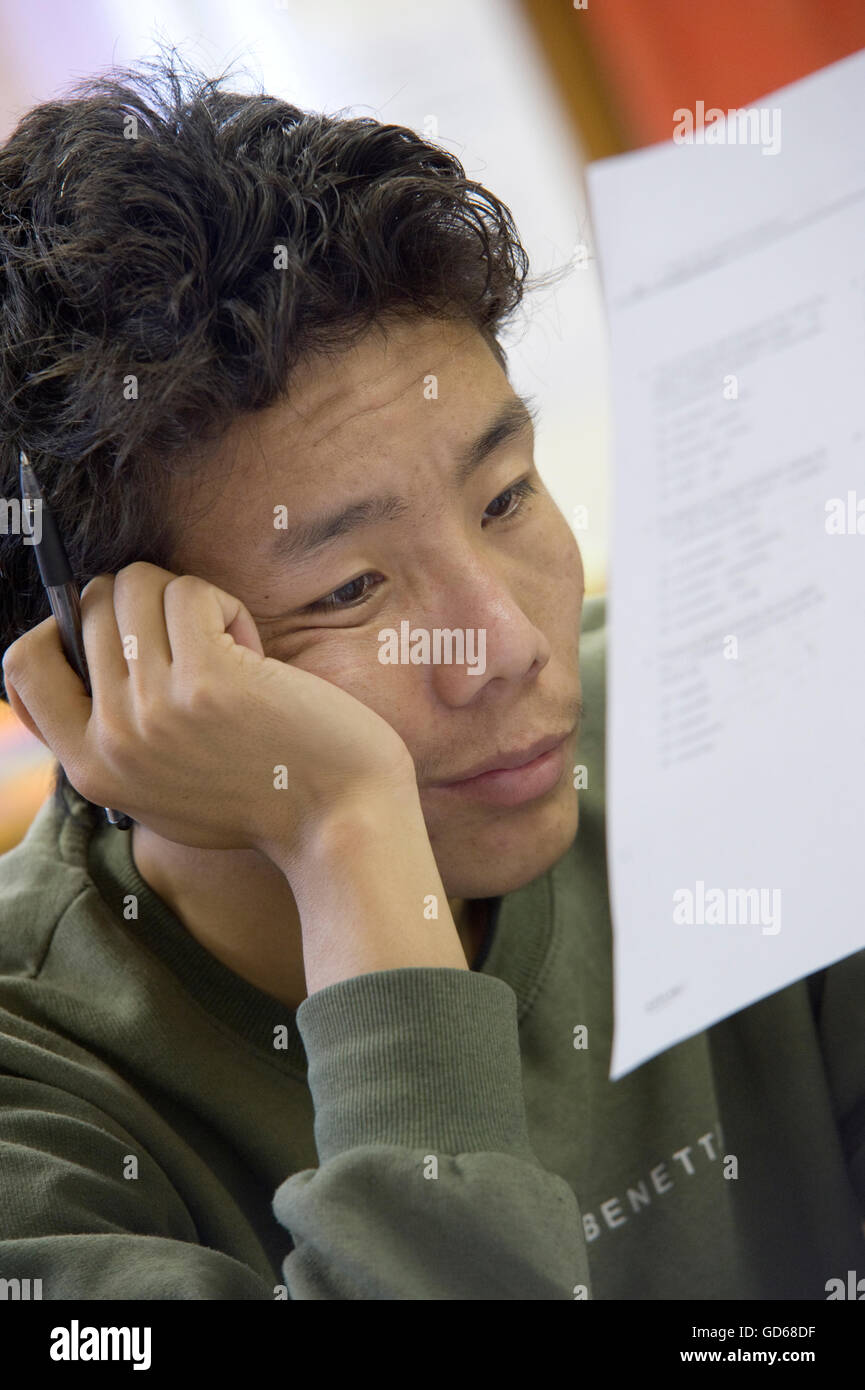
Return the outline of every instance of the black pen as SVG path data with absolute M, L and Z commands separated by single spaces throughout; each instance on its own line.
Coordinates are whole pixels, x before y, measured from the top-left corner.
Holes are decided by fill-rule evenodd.
M 34 546 L 38 567 L 54 618 L 57 622 L 64 652 L 69 663 L 81 678 L 89 697 L 92 692 L 83 639 L 80 609 L 80 596 L 54 516 L 47 507 L 37 478 L 26 454 L 19 450 L 19 472 L 22 508 L 29 508 L 32 529 L 35 509 L 39 509 L 41 520 L 41 538 Z M 105 811 L 108 821 L 120 829 L 129 829 L 134 823 L 126 814 L 107 807 Z

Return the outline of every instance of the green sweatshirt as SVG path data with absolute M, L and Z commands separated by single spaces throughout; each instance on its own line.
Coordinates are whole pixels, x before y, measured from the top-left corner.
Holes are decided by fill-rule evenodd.
M 490 928 L 473 969 L 409 968 L 367 974 L 323 988 L 293 1011 L 239 977 L 202 948 L 135 872 L 129 837 L 104 822 L 93 832 L 76 797 L 66 819 L 47 802 L 23 842 L 0 862 L 0 1280 L 41 1280 L 42 1299 L 825 1299 L 827 1281 L 865 1273 L 865 951 L 739 1012 L 658 1056 L 617 1082 L 608 1080 L 612 1021 L 611 937 L 604 839 L 604 602 L 585 604 L 581 648 L 585 716 L 579 759 L 589 770 L 575 843 L 548 873 L 495 901 Z M 26 1296 L 26 1286 L 10 1282 L 0 1296 Z

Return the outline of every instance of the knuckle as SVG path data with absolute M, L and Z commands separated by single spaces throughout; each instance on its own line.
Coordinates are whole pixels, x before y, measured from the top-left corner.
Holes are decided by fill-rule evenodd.
M 212 686 L 204 682 L 197 680 L 186 684 L 181 693 L 181 702 L 184 712 L 193 719 L 203 719 L 211 715 L 215 708 L 216 703 L 214 690 Z
M 49 635 L 53 641 L 56 630 L 56 621 L 52 616 L 19 636 L 6 650 L 3 656 L 2 666 L 4 678 L 10 676 L 14 679 L 21 679 L 36 662 L 38 652 Z
M 25 659 L 24 655 L 26 634 L 13 642 L 5 651 L 2 661 L 2 669 L 4 678 L 15 677 L 19 674 Z
M 125 583 L 139 583 L 154 571 L 155 567 L 145 561 L 134 561 L 120 569 L 115 576 L 116 580 Z
M 175 596 L 192 595 L 199 592 L 201 588 L 206 587 L 206 583 L 198 577 L 190 574 L 175 575 L 166 586 L 166 594 L 170 589 Z
M 110 601 L 113 593 L 113 576 L 99 575 L 92 578 L 82 589 L 80 595 L 80 604 L 82 619 L 89 618 L 96 607 Z
M 113 577 L 107 574 L 99 574 L 91 578 L 84 586 L 81 591 L 81 598 L 82 604 L 86 595 L 96 596 L 107 589 L 110 590 L 113 585 Z
M 167 702 L 162 696 L 152 696 L 139 700 L 136 704 L 135 715 L 137 725 L 141 738 L 151 744 L 160 738 L 165 732 L 171 722 L 171 711 Z
M 99 733 L 99 747 L 102 758 L 108 766 L 115 769 L 122 765 L 124 759 L 128 754 L 130 746 L 128 731 L 115 720 L 111 719 L 107 720 L 103 718 L 100 722 Z
M 166 571 L 146 561 L 134 561 L 118 570 L 114 578 L 115 587 L 123 594 L 138 594 L 152 589 L 155 580 L 164 578 Z

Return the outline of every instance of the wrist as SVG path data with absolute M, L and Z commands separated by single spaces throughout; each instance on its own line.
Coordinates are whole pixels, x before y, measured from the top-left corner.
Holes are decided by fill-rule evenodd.
M 469 968 L 426 830 L 417 785 L 395 786 L 337 806 L 307 838 L 304 853 L 284 868 L 300 915 L 307 991 L 311 994 L 331 983 L 365 973 L 404 967 Z M 436 904 L 433 916 L 428 911 L 431 898 Z
M 343 796 L 318 817 L 309 819 L 289 836 L 280 837 L 266 848 L 267 856 L 291 879 L 303 875 L 306 866 L 313 872 L 320 865 L 339 863 L 362 847 L 368 852 L 389 847 L 392 853 L 395 835 L 414 832 L 426 838 L 426 830 L 416 781 L 407 779 L 403 782 L 359 788 Z

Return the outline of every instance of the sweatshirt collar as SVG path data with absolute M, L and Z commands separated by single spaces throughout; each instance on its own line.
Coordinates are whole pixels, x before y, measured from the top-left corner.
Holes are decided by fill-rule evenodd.
M 286 1046 L 270 1053 L 270 1062 L 281 1055 L 291 1070 L 306 1074 L 306 1055 L 296 1021 L 296 1011 L 241 977 L 204 948 L 139 873 L 133 859 L 131 834 L 113 827 L 103 818 L 94 824 L 89 806 L 71 789 L 65 787 L 63 795 L 70 814 L 62 818 L 60 837 L 62 857 L 79 862 L 86 870 L 119 926 L 160 959 L 201 1007 L 243 1036 L 250 1045 L 260 1047 L 262 1036 L 275 1036 L 275 1028 L 282 1028 Z M 514 989 L 521 1021 L 534 1001 L 536 985 L 551 945 L 554 927 L 553 869 L 505 896 L 491 898 L 488 925 L 472 970 L 501 978 Z M 130 901 L 137 903 L 137 918 L 130 918 Z

